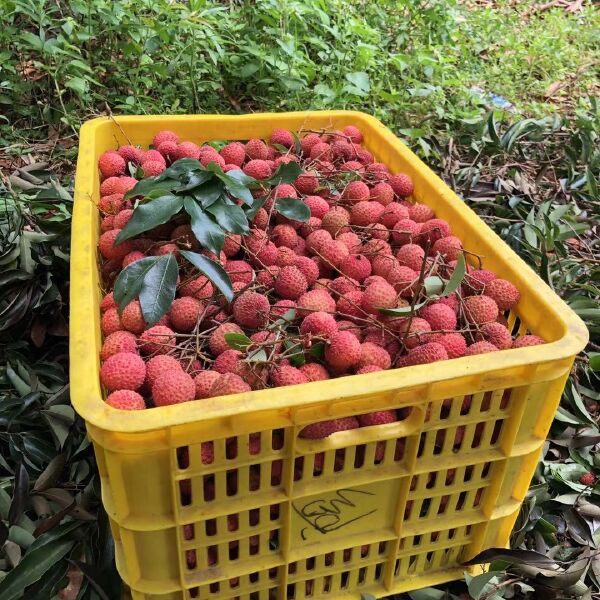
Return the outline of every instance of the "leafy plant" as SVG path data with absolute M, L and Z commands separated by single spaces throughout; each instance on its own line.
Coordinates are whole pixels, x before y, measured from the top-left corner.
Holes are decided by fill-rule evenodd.
M 271 177 L 260 182 L 239 170 L 233 170 L 226 173 L 214 162 L 205 167 L 196 159 L 179 159 L 157 176 L 141 180 L 125 197 L 140 199 L 129 221 L 116 237 L 117 244 L 168 222 L 183 212 L 189 217 L 192 230 L 199 244 L 216 256 L 220 254 L 227 232 L 244 235 L 250 232 L 249 222 L 269 197 L 268 193 L 255 200 L 251 190 L 260 189 L 260 184 L 275 185 L 294 182 L 302 171 L 296 162 L 282 164 Z M 142 312 L 147 323 L 154 324 L 167 312 L 175 296 L 178 274 L 177 261 L 173 254 L 144 258 L 129 265 L 121 271 L 115 283 L 114 297 L 121 311 L 132 300 L 139 297 Z M 201 254 L 183 249 L 180 254 L 217 286 L 229 302 L 233 297 L 231 282 L 227 273 L 219 263 Z M 274 210 L 291 219 L 304 222 L 311 216 L 308 206 L 296 198 L 275 198 Z

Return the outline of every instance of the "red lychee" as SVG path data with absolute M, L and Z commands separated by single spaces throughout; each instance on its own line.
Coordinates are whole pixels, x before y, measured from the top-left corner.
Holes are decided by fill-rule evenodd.
M 98 166 L 103 178 L 113 177 L 125 174 L 126 164 L 125 160 L 117 151 L 107 151 L 100 156 L 98 162 Z
M 308 382 L 308 380 L 303 372 L 297 368 L 286 365 L 280 365 L 282 366 L 275 367 L 271 373 L 270 379 L 272 384 L 278 387 L 302 384 Z
M 374 412 L 359 415 L 358 418 L 361 427 L 374 426 L 396 422 L 398 419 L 395 410 L 382 410 Z
M 174 348 L 175 336 L 173 331 L 168 327 L 161 325 L 155 325 L 142 333 L 139 339 L 142 353 L 147 354 L 165 354 Z
M 316 217 L 320 219 L 329 211 L 330 207 L 327 201 L 319 196 L 309 195 L 304 198 L 303 202 L 309 207 L 312 217 Z
M 134 250 L 131 240 L 126 240 L 117 245 L 115 242 L 116 238 L 121 231 L 121 229 L 114 229 L 104 233 L 100 236 L 98 246 L 103 257 L 110 260 L 121 259 L 130 252 Z
M 376 281 L 367 286 L 363 294 L 361 302 L 361 307 L 367 312 L 371 314 L 378 314 L 380 308 L 392 308 L 396 306 L 397 296 L 396 292 L 391 285 L 384 281 Z
M 513 343 L 512 348 L 519 348 L 538 345 L 544 344 L 545 342 L 543 339 L 535 335 L 525 335 L 516 338 Z
M 357 417 L 345 417 L 311 424 L 305 427 L 300 431 L 299 436 L 306 439 L 322 439 L 336 432 L 355 429 L 359 427 L 359 423 Z
M 448 261 L 457 260 L 462 253 L 461 251 L 463 247 L 460 239 L 455 236 L 449 235 L 438 240 L 433 244 L 432 251 L 434 255 L 438 253 Z
M 179 138 L 177 134 L 172 131 L 167 130 L 163 130 L 158 132 L 153 138 L 152 144 L 154 148 L 158 148 L 163 142 L 170 142 L 179 143 Z
M 115 354 L 123 352 L 137 353 L 137 343 L 135 335 L 129 332 L 121 331 L 115 331 L 107 336 L 101 348 L 100 357 L 103 361 Z
M 360 343 L 354 335 L 348 331 L 336 332 L 332 337 L 328 345 L 326 345 L 324 357 L 328 364 L 337 369 L 345 369 L 353 367 L 360 361 L 361 353 L 361 347 Z
M 269 142 L 273 145 L 280 145 L 286 148 L 291 148 L 294 144 L 294 137 L 291 131 L 279 128 L 272 131 Z
M 384 182 L 378 182 L 371 188 L 370 193 L 370 200 L 377 202 L 385 207 L 392 204 L 394 200 L 394 192 L 392 187 L 388 183 Z M 408 216 L 408 212 L 405 208 L 406 212 L 406 216 Z M 400 206 L 399 204 L 396 206 Z
M 331 378 L 327 370 L 323 365 L 316 363 L 307 363 L 299 367 L 299 369 L 304 375 L 309 382 L 316 381 L 322 381 Z
M 329 338 L 337 332 L 337 324 L 333 316 L 325 312 L 315 312 L 306 316 L 303 320 L 300 326 L 300 333 L 304 335 L 321 336 Z
M 106 335 L 122 330 L 123 328 L 117 309 L 118 308 L 109 308 L 103 313 L 101 321 L 101 328 L 102 332 Z
M 146 363 L 146 382 L 151 389 L 157 378 L 165 373 L 177 371 L 182 371 L 182 366 L 173 356 L 161 354 L 153 357 Z
M 310 312 L 322 312 L 331 313 L 335 312 L 336 306 L 336 302 L 326 290 L 322 289 L 314 289 L 302 294 L 298 300 L 298 311 L 299 315 L 304 315 Z
M 221 375 L 220 373 L 210 370 L 204 370 L 197 374 L 194 379 L 196 390 L 195 395 L 197 399 L 204 399 L 210 397 L 211 388 L 214 383 Z
M 470 356 L 492 352 L 498 351 L 498 348 L 493 344 L 489 342 L 485 341 L 480 341 L 474 343 L 467 347 L 465 354 L 465 356 Z
M 177 331 L 184 332 L 191 332 L 197 325 L 199 317 L 204 309 L 204 305 L 200 301 L 193 297 L 189 296 L 184 296 L 174 300 L 171 306 L 169 313 L 170 322 Z
M 308 288 L 308 282 L 302 273 L 297 267 L 291 266 L 284 266 L 281 270 L 275 283 L 275 291 L 282 298 L 295 300 L 299 298 L 302 294 L 306 292 Z
M 371 342 L 363 342 L 361 345 L 361 354 L 358 366 L 358 368 L 369 365 L 375 365 L 381 367 L 381 369 L 388 369 L 391 365 L 391 358 L 388 352 L 382 347 Z
M 484 323 L 475 334 L 475 339 L 479 341 L 486 341 L 492 343 L 497 348 L 501 350 L 511 348 L 513 343 L 511 334 L 507 327 L 497 322 Z
M 106 404 L 120 410 L 141 410 L 146 408 L 143 397 L 137 392 L 130 390 L 117 390 L 108 395 L 106 399 Z
M 434 218 L 434 213 L 432 209 L 428 206 L 424 204 L 420 203 L 416 203 L 408 205 L 408 211 L 410 219 L 418 223 L 424 223 L 429 220 Z
M 441 335 L 435 337 L 435 341 L 443 346 L 447 353 L 449 359 L 461 357 L 465 355 L 467 344 L 464 336 L 460 333 L 449 333 Z
M 220 376 L 212 385 L 210 389 L 210 396 L 220 396 L 241 393 L 251 391 L 250 385 L 237 375 L 232 373 L 225 373 Z
M 255 179 L 260 180 L 266 179 L 270 177 L 272 172 L 270 165 L 264 160 L 257 159 L 253 160 L 250 160 L 243 168 L 244 173 L 249 176 Z
M 457 323 L 457 317 L 454 311 L 448 306 L 438 303 L 433 303 L 420 309 L 419 315 L 429 323 L 433 331 L 448 330 L 452 330 L 456 329 Z
M 335 237 L 340 234 L 346 231 L 350 221 L 350 215 L 347 210 L 340 206 L 333 206 L 322 218 L 322 228 Z M 311 247 L 307 238 L 307 243 L 310 250 Z
M 269 159 L 269 152 L 267 147 L 263 140 L 254 138 L 247 141 L 245 148 L 246 154 L 249 159 L 256 159 L 265 160 Z
M 110 356 L 103 364 L 100 370 L 100 379 L 102 384 L 110 391 L 119 390 L 138 390 L 144 382 L 146 371 L 146 367 L 144 361 L 137 353 L 127 352 L 122 352 Z
M 245 327 L 256 328 L 262 328 L 267 324 L 270 311 L 270 306 L 268 298 L 262 294 L 249 290 L 244 292 L 234 301 L 232 309 L 233 315 L 236 322 Z
M 370 195 L 370 191 L 367 185 L 361 181 L 351 181 L 343 191 L 341 197 L 344 200 L 352 204 L 369 200 Z
M 406 266 L 418 273 L 421 271 L 423 261 L 425 257 L 425 252 L 421 246 L 411 243 L 403 246 L 396 252 L 396 257 L 400 265 Z
M 408 366 L 426 364 L 442 360 L 446 360 L 448 357 L 446 350 L 441 344 L 434 342 L 430 342 L 414 348 L 409 351 L 408 355 L 400 359 L 399 366 Z
M 414 185 L 412 180 L 407 174 L 399 173 L 388 178 L 388 182 L 392 188 L 395 194 L 402 198 L 408 197 L 412 194 L 414 189 Z
M 520 298 L 519 290 L 510 282 L 506 280 L 497 278 L 488 283 L 485 288 L 485 295 L 493 299 L 501 311 L 512 309 L 518 302 Z
M 487 296 L 470 296 L 464 300 L 464 307 L 465 317 L 468 322 L 475 325 L 482 325 L 496 320 L 499 313 L 497 304 L 493 299 Z
M 196 386 L 193 378 L 182 370 L 166 372 L 157 377 L 152 387 L 152 397 L 156 406 L 163 406 L 181 403 L 193 400 L 195 396 Z

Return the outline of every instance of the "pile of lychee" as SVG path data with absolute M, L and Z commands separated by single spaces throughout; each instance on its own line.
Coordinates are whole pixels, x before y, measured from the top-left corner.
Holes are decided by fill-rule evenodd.
M 426 281 L 435 275 L 448 282 L 466 249 L 445 220 L 437 218 L 430 207 L 413 199 L 413 182 L 407 174 L 391 172 L 362 145 L 363 135 L 357 127 L 349 126 L 340 131 L 273 131 L 268 142 L 258 139 L 199 145 L 168 131 L 157 132 L 149 151 L 129 145 L 102 154 L 98 164 L 101 176 L 99 208 L 102 218 L 99 246 L 106 294 L 101 303 L 102 318 L 101 381 L 108 394 L 105 402 L 118 409 L 138 409 L 356 375 L 544 343 L 542 339 L 531 334 L 513 338 L 504 315 L 519 303 L 520 292 L 512 283 L 483 268 L 481 259 L 471 253 L 463 280 L 454 292 L 427 296 Z M 115 237 L 130 219 L 139 199 L 123 199 L 140 178 L 159 175 L 167 166 L 182 158 L 196 159 L 205 166 L 216 162 L 224 172 L 240 169 L 257 181 L 251 195 L 266 200 L 254 217 L 249 235 L 228 234 L 219 257 L 202 248 L 184 215 L 141 236 L 116 244 Z M 138 299 L 119 310 L 110 290 L 119 271 L 142 257 L 172 253 L 177 257 L 181 249 L 202 252 L 220 262 L 231 280 L 235 298 L 229 303 L 210 280 L 185 261 L 180 261 L 177 297 L 158 324 L 147 326 Z M 299 198 L 311 211 L 307 221 L 294 221 L 273 210 L 277 198 Z M 355 417 L 313 425 L 303 432 L 305 437 L 320 437 L 362 425 Z M 303 170 L 293 184 L 262 184 L 281 164 L 296 161 Z M 393 315 L 388 309 L 404 309 Z

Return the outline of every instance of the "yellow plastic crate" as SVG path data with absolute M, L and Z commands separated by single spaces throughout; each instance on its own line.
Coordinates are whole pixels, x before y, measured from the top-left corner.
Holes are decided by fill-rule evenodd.
M 330 111 L 276 114 L 96 118 L 82 127 L 76 180 L 71 269 L 71 388 L 73 405 L 86 422 L 101 473 L 103 503 L 109 515 L 116 545 L 118 567 L 135 600 L 225 599 L 258 600 L 317 598 L 359 598 L 364 591 L 380 597 L 462 577 L 461 562 L 490 546 L 505 546 L 533 472 L 575 356 L 585 345 L 588 331 L 574 313 L 436 176 L 376 119 L 358 112 Z M 100 285 L 96 246 L 99 232 L 97 159 L 103 151 L 125 143 L 148 145 L 157 131 L 168 128 L 193 141 L 266 138 L 276 126 L 295 130 L 345 127 L 351 123 L 363 131 L 366 147 L 392 170 L 406 172 L 414 179 L 416 200 L 430 205 L 469 249 L 485 257 L 485 266 L 519 286 L 522 300 L 508 318 L 512 331 L 531 332 L 550 342 L 545 345 L 505 351 L 425 365 L 211 399 L 125 414 L 105 405 L 99 381 L 100 318 L 99 313 Z M 324 440 L 298 439 L 298 431 L 310 422 L 401 406 L 412 409 L 405 421 L 335 434 Z M 201 442 L 214 443 L 214 463 L 203 466 L 200 456 Z M 249 435 L 260 434 L 261 451 L 249 454 Z M 385 443 L 384 461 L 374 464 L 376 444 Z M 316 454 L 325 456 L 321 475 L 312 471 Z M 186 448 L 190 462 L 181 462 Z

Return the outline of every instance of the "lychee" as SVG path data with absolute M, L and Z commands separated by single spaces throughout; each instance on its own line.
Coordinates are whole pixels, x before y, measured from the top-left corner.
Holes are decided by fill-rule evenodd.
M 342 243 L 336 240 L 332 240 L 324 244 L 320 253 L 322 259 L 329 268 L 338 268 L 344 260 L 349 256 L 349 252 L 346 246 Z
M 291 266 L 286 266 L 281 269 L 275 283 L 275 291 L 281 298 L 295 300 L 299 298 L 302 294 L 306 292 L 308 288 L 308 282 L 302 273 L 297 267 Z
M 245 146 L 240 142 L 231 142 L 223 147 L 220 151 L 220 154 L 227 164 L 232 164 L 241 167 L 244 162 L 246 154 Z
M 113 177 L 125 174 L 126 164 L 125 160 L 117 151 L 107 151 L 100 156 L 98 162 L 98 166 L 103 178 Z
M 299 369 L 304 375 L 309 382 L 316 381 L 322 381 L 331 378 L 327 370 L 323 365 L 316 363 L 307 363 L 299 367 Z
M 361 426 L 362 427 L 373 426 L 392 423 L 398 420 L 395 410 L 382 410 L 364 414 L 358 416 L 358 420 Z
M 131 240 L 126 240 L 117 245 L 115 242 L 116 238 L 121 231 L 121 229 L 114 229 L 104 233 L 100 236 L 98 246 L 103 257 L 110 260 L 117 259 L 121 259 L 130 252 L 134 250 Z
M 326 229 L 320 229 L 309 234 L 306 239 L 307 247 L 308 250 L 313 253 L 320 253 L 321 249 L 325 244 L 333 239 L 331 234 Z
M 309 382 L 304 373 L 297 368 L 286 365 L 280 365 L 282 366 L 275 367 L 271 373 L 270 379 L 272 384 L 278 387 L 283 386 L 297 385 Z
M 352 204 L 369 200 L 370 195 L 370 191 L 367 185 L 361 181 L 351 181 L 342 192 L 341 198 Z
M 272 145 L 280 145 L 286 148 L 291 148 L 294 144 L 294 137 L 292 133 L 288 130 L 278 128 L 273 130 L 269 140 Z
M 228 349 L 221 353 L 215 360 L 212 368 L 217 372 L 221 374 L 234 371 L 236 364 L 243 356 L 242 352 L 232 349 Z
M 164 159 L 170 163 L 176 160 L 177 151 L 178 147 L 178 143 L 171 141 L 164 141 L 157 147 L 157 151 L 162 155 Z
M 114 299 L 113 292 L 110 292 L 104 296 L 100 303 L 100 308 L 101 312 L 105 312 L 111 308 L 117 308 L 117 305 Z
M 345 232 L 350 222 L 350 215 L 347 210 L 340 206 L 333 206 L 322 218 L 322 224 L 323 230 L 325 230 L 335 237 L 339 234 Z M 309 241 L 307 240 L 308 247 L 311 248 Z
M 356 290 L 347 292 L 340 296 L 337 302 L 337 311 L 342 315 L 352 318 L 363 318 L 366 316 L 366 312 L 362 307 L 363 292 L 359 290 Z
M 519 348 L 538 345 L 544 344 L 545 342 L 543 339 L 535 335 L 525 335 L 523 336 L 517 337 L 514 341 L 512 345 L 513 348 Z
M 168 373 L 182 370 L 182 366 L 173 356 L 161 354 L 151 358 L 146 364 L 146 382 L 151 389 L 158 377 L 165 373 Z
M 465 354 L 465 356 L 470 356 L 492 352 L 498 351 L 498 348 L 493 344 L 489 342 L 485 341 L 480 341 L 474 343 L 467 347 Z
M 431 326 L 425 319 L 418 317 L 414 317 L 411 319 L 406 319 L 403 324 L 399 323 L 400 330 L 403 335 L 404 346 L 409 349 L 415 348 L 430 339 Z
M 365 171 L 370 180 L 377 182 L 386 181 L 390 177 L 386 164 L 372 162 L 366 166 Z
M 350 255 L 345 258 L 344 259 L 339 266 L 339 270 L 345 275 L 361 283 L 371 274 L 372 270 L 371 262 L 364 256 L 359 254 Z
M 304 427 L 299 434 L 300 438 L 311 439 L 322 439 L 336 432 L 355 429 L 359 427 L 359 423 L 357 417 L 344 417 L 331 420 L 314 423 Z
M 330 207 L 327 201 L 319 196 L 309 195 L 304 198 L 303 202 L 309 207 L 312 217 L 316 217 L 322 219 L 325 214 L 329 211 Z
M 391 285 L 386 282 L 378 282 L 376 281 L 367 286 L 363 294 L 361 302 L 361 307 L 367 312 L 371 314 L 378 314 L 380 308 L 392 308 L 396 306 L 397 296 L 395 289 Z
M 329 344 L 326 345 L 324 356 L 327 363 L 333 367 L 339 369 L 345 369 L 353 367 L 360 361 L 361 353 L 361 347 L 360 343 L 354 335 L 347 331 L 342 331 L 334 334 L 331 338 Z
M 110 177 L 104 180 L 100 186 L 100 196 L 106 196 L 116 194 L 124 194 L 131 190 L 137 184 L 137 180 L 134 178 L 126 176 L 118 176 L 116 177 Z
M 313 171 L 307 171 L 299 176 L 294 183 L 295 188 L 301 193 L 307 195 L 313 194 L 317 190 L 319 186 L 319 180 L 316 173 Z
M 449 235 L 434 242 L 432 249 L 432 253 L 435 254 L 439 253 L 448 261 L 452 261 L 457 260 L 462 253 L 462 248 L 463 248 L 461 240 L 455 236 Z
M 254 271 L 249 263 L 243 260 L 229 260 L 225 266 L 225 269 L 229 276 L 232 283 L 241 282 L 241 283 L 248 284 L 252 282 L 254 275 Z
M 466 274 L 464 281 L 463 288 L 465 295 L 471 295 L 475 293 L 479 293 L 484 291 L 490 282 L 496 279 L 496 274 L 491 271 L 483 269 L 474 270 Z
M 345 127 L 344 127 L 342 131 L 344 135 L 346 135 L 350 140 L 352 142 L 356 144 L 361 144 L 363 140 L 363 135 L 359 129 L 354 126 L 350 125 Z
M 166 167 L 164 163 L 157 161 L 145 161 L 141 166 L 142 171 L 144 177 L 151 177 L 156 176 L 163 172 Z
M 144 318 L 139 300 L 132 300 L 124 309 L 121 316 L 121 320 L 124 328 L 133 333 L 140 334 L 146 329 L 147 324 Z
M 464 311 L 466 320 L 470 323 L 476 325 L 482 325 L 496 320 L 499 314 L 498 307 L 496 303 L 491 297 L 481 295 L 483 296 L 471 296 L 465 299 L 464 304 Z
M 205 300 L 211 298 L 214 291 L 212 283 L 204 276 L 199 276 L 182 285 L 179 291 L 182 296 L 190 296 L 200 300 Z
M 378 182 L 371 188 L 370 193 L 370 200 L 377 202 L 385 207 L 392 204 L 394 200 L 394 192 L 392 187 L 388 183 L 384 182 Z M 406 216 L 408 216 L 408 212 L 405 208 Z M 402 206 L 398 204 L 397 206 Z
M 249 159 L 254 159 L 267 160 L 269 157 L 269 152 L 267 147 L 263 140 L 254 138 L 247 141 L 245 148 L 246 154 Z
M 105 196 L 102 196 L 98 202 L 98 208 L 100 212 L 104 215 L 116 215 L 122 210 L 123 206 L 123 194 L 118 193 L 109 195 Z M 113 222 L 113 228 L 115 227 Z
M 209 346 L 210 350 L 215 357 L 230 348 L 230 347 L 225 338 L 226 333 L 235 333 L 244 334 L 243 330 L 235 323 L 223 323 L 216 328 L 209 337 Z
M 374 365 L 366 365 L 356 370 L 356 374 L 358 375 L 363 374 L 382 371 L 381 367 Z
M 107 215 L 102 219 L 100 228 L 102 233 L 103 232 L 109 231 L 114 228 L 114 215 Z
M 321 138 L 318 134 L 314 133 L 309 133 L 301 139 L 300 144 L 301 142 L 301 147 L 302 153 L 306 156 L 310 156 L 310 151 L 314 145 L 321 142 Z
M 161 325 L 155 325 L 142 333 L 139 339 L 142 353 L 147 354 L 164 354 L 173 349 L 175 341 L 175 334 L 169 327 Z
M 195 395 L 196 399 L 204 399 L 210 397 L 211 388 L 214 383 L 221 375 L 220 373 L 210 370 L 204 370 L 197 374 L 194 379 L 196 390 Z
M 120 211 L 115 215 L 113 224 L 115 229 L 123 229 L 130 219 L 133 214 L 133 209 L 125 209 Z
M 299 256 L 294 259 L 292 264 L 300 270 L 305 277 L 307 281 L 309 287 L 313 285 L 318 278 L 319 272 L 318 267 L 313 260 L 308 257 L 303 256 Z
M 186 141 L 178 145 L 175 154 L 175 159 L 178 160 L 184 158 L 189 158 L 198 160 L 200 157 L 200 149 L 198 145 L 190 141 Z
M 340 165 L 339 170 L 343 172 L 356 172 L 360 173 L 364 172 L 364 165 L 358 161 L 354 160 L 350 160 L 345 162 Z
M 273 304 L 271 310 L 271 314 L 278 318 L 281 318 L 285 316 L 287 320 L 294 320 L 296 316 L 297 311 L 296 310 L 297 306 L 295 302 L 291 300 L 279 300 Z M 295 311 L 291 314 L 290 311 Z
M 397 250 L 396 257 L 400 265 L 406 266 L 418 273 L 421 271 L 422 266 L 425 255 L 424 249 L 419 245 L 411 243 L 412 244 L 406 244 Z
M 177 134 L 172 131 L 167 130 L 163 130 L 158 132 L 153 138 L 152 144 L 154 148 L 158 148 L 163 142 L 170 142 L 179 143 L 179 138 Z
M 467 344 L 464 336 L 460 333 L 447 333 L 435 337 L 435 341 L 443 346 L 447 353 L 449 359 L 461 357 L 465 355 Z
M 296 244 L 298 236 L 294 228 L 289 225 L 280 224 L 275 226 L 271 232 L 271 236 L 273 241 L 277 247 L 284 246 L 293 249 Z
M 243 168 L 244 173 L 249 176 L 255 179 L 260 180 L 266 179 L 270 177 L 272 172 L 270 165 L 264 160 L 257 159 L 253 160 L 250 160 Z
M 250 385 L 237 375 L 232 373 L 225 373 L 215 380 L 210 389 L 210 396 L 220 396 L 241 393 L 251 391 Z
M 432 209 L 428 206 L 424 204 L 420 203 L 416 203 L 408 205 L 408 211 L 410 219 L 418 223 L 424 223 L 429 220 L 434 218 L 434 213 Z
M 102 365 L 100 372 L 100 379 L 102 384 L 110 391 L 119 390 L 138 390 L 144 382 L 146 371 L 146 367 L 144 361 L 137 353 L 127 352 L 122 352 L 110 356 Z
M 361 345 L 361 354 L 358 366 L 358 368 L 369 365 L 375 365 L 380 367 L 383 369 L 388 369 L 391 364 L 391 358 L 388 352 L 382 347 L 371 342 L 363 342 Z
M 189 296 L 184 296 L 174 300 L 169 311 L 169 315 L 170 321 L 174 328 L 181 332 L 190 332 L 194 329 L 198 322 L 200 315 L 204 309 L 204 305 L 200 301 L 193 297 Z
M 140 164 L 144 153 L 142 149 L 132 145 L 124 145 L 119 147 L 118 152 L 121 157 L 127 162 L 131 162 L 136 165 Z
M 512 347 L 513 342 L 511 334 L 507 327 L 497 322 L 484 323 L 475 334 L 475 339 L 479 341 L 486 341 L 491 343 L 499 349 L 507 349 Z
M 579 483 L 586 486 L 594 486 L 596 482 L 596 478 L 593 472 L 587 472 L 583 474 L 582 474 L 579 479 Z
M 308 312 L 320 312 L 333 313 L 336 309 L 336 302 L 326 290 L 320 289 L 315 289 L 306 292 L 300 296 L 297 303 L 299 315 L 304 315 Z
M 106 403 L 114 408 L 122 410 L 141 410 L 146 408 L 143 397 L 138 393 L 131 390 L 122 389 L 112 392 L 106 399 Z
M 178 371 L 171 371 L 160 374 L 152 386 L 152 398 L 156 406 L 163 406 L 176 404 L 193 400 L 195 396 L 196 386 L 193 378 L 182 370 Z
M 333 316 L 325 312 L 315 312 L 306 316 L 303 320 L 300 326 L 300 334 L 304 335 L 321 336 L 329 338 L 335 333 L 337 332 L 337 324 Z
M 101 320 L 101 329 L 104 334 L 108 336 L 110 334 L 123 329 L 123 326 L 120 319 L 117 308 L 109 308 L 103 313 Z
M 385 210 L 384 206 L 377 202 L 365 200 L 366 201 L 360 201 L 353 205 L 350 214 L 350 223 L 356 226 L 365 226 L 377 223 Z
M 419 315 L 429 323 L 433 331 L 453 330 L 456 329 L 457 323 L 457 317 L 454 311 L 448 306 L 438 303 L 432 303 L 420 309 Z
M 435 342 L 431 342 L 416 347 L 410 350 L 408 354 L 400 359 L 399 366 L 408 366 L 426 364 L 447 359 L 448 357 L 446 350 L 441 344 Z
M 410 298 L 414 293 L 419 276 L 419 274 L 411 268 L 397 264 L 394 264 L 389 270 L 385 278 L 394 288 L 399 295 L 404 298 Z
M 244 327 L 257 328 L 263 328 L 267 323 L 270 310 L 270 306 L 268 298 L 262 294 L 249 290 L 242 293 L 233 303 L 232 311 L 235 321 Z
M 313 146 L 310 150 L 310 158 L 312 162 L 317 160 L 329 162 L 332 157 L 331 146 L 327 143 L 321 141 Z
M 493 299 L 501 311 L 512 309 L 518 302 L 520 298 L 519 290 L 510 282 L 506 280 L 497 278 L 488 283 L 485 288 L 485 295 Z
M 425 245 L 428 242 L 432 244 L 450 235 L 451 231 L 449 224 L 445 220 L 437 218 L 433 218 L 421 224 L 419 235 L 420 242 Z
M 395 194 L 402 198 L 408 197 L 412 194 L 414 189 L 414 185 L 412 179 L 407 175 L 403 173 L 399 173 L 388 178 L 388 183 L 392 188 Z

